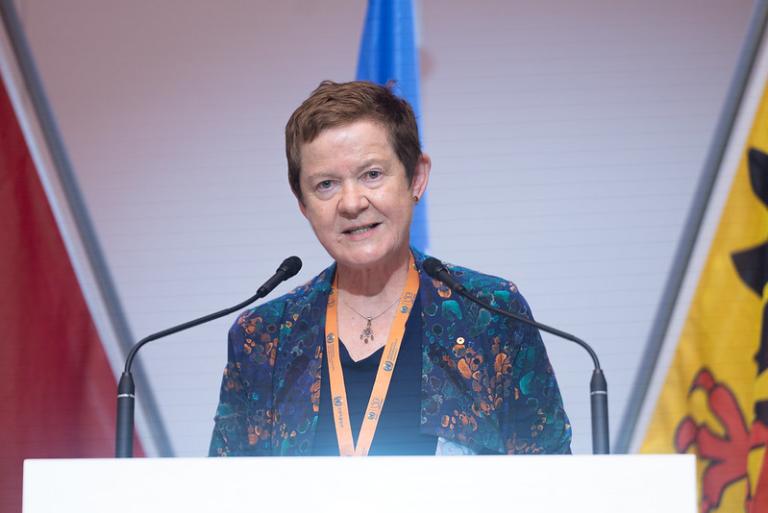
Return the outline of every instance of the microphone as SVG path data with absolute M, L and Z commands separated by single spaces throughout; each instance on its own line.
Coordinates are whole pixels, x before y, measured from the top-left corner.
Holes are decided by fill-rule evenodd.
M 257 296 L 264 297 L 270 293 L 277 285 L 297 274 L 300 270 L 302 266 L 302 262 L 300 258 L 296 256 L 292 256 L 285 259 L 278 268 L 273 276 L 266 281 L 257 291 Z
M 585 349 L 593 360 L 594 368 L 590 384 L 592 435 L 593 454 L 609 454 L 608 406 L 607 397 L 607 383 L 596 354 L 589 344 L 574 335 L 543 324 L 518 314 L 492 306 L 489 302 L 474 295 L 455 279 L 443 262 L 430 256 L 422 264 L 424 271 L 431 277 L 442 282 L 447 286 L 469 300 L 494 313 L 522 322 L 559 337 L 576 343 Z
M 453 278 L 449 271 L 443 262 L 433 257 L 429 257 L 423 261 L 423 268 L 429 276 L 442 282 L 452 289 L 463 295 L 468 293 L 465 287 Z
M 152 334 L 137 342 L 131 349 L 126 358 L 125 366 L 118 385 L 117 396 L 116 445 L 115 456 L 119 458 L 129 458 L 133 456 L 133 439 L 135 396 L 135 387 L 131 371 L 133 361 L 139 349 L 147 343 L 219 318 L 244 308 L 258 299 L 265 297 L 279 284 L 297 274 L 303 265 L 300 257 L 292 256 L 284 260 L 273 275 L 258 289 L 255 295 L 234 306 Z

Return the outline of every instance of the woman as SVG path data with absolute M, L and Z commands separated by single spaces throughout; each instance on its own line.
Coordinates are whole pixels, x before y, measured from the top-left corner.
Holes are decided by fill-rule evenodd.
M 335 263 L 307 284 L 286 295 L 243 313 L 230 330 L 228 363 L 224 373 L 210 455 L 339 455 L 481 453 L 569 453 L 571 429 L 538 330 L 491 315 L 420 271 L 425 256 L 408 246 L 412 210 L 425 191 L 432 162 L 421 150 L 416 122 L 411 107 L 387 88 L 365 82 L 335 83 L 325 80 L 292 115 L 285 129 L 290 184 L 301 210 Z M 506 309 L 529 316 L 528 305 L 511 282 L 454 266 L 451 271 L 471 291 Z

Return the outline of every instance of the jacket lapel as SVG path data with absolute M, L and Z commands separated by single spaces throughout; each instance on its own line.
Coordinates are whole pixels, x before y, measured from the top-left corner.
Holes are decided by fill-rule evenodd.
M 502 447 L 499 426 L 493 411 L 491 381 L 488 368 L 493 368 L 493 338 L 488 336 L 497 332 L 496 322 L 487 311 L 460 297 L 439 281 L 434 280 L 421 270 L 425 255 L 414 251 L 421 278 L 420 287 L 423 315 L 421 432 L 460 443 L 477 451 L 483 450 L 500 451 Z
M 272 444 L 274 455 L 310 455 L 318 416 L 326 307 L 335 268 L 333 264 L 307 284 L 296 290 L 295 300 L 288 300 L 280 329 L 280 333 L 273 379 L 273 401 L 275 416 Z

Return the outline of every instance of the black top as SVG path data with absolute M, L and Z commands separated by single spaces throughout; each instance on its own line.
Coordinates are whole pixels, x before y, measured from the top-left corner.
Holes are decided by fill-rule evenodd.
M 435 455 L 437 437 L 419 433 L 421 413 L 422 337 L 421 305 L 418 294 L 406 325 L 405 332 L 385 402 L 370 450 L 368 455 Z M 341 365 L 343 370 L 351 425 L 356 444 L 365 409 L 368 403 L 384 347 L 359 362 L 353 361 L 343 344 L 339 344 Z M 339 455 L 338 445 L 333 418 L 327 358 L 324 354 L 322 370 L 319 415 L 313 455 Z

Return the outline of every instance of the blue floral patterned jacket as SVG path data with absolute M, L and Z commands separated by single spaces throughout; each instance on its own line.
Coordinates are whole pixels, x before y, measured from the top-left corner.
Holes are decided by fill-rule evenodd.
M 538 331 L 530 326 L 504 319 L 455 294 L 441 282 L 433 280 L 421 271 L 425 255 L 413 250 L 419 274 L 423 321 L 421 415 L 421 431 L 476 452 L 489 450 L 500 453 L 570 453 L 571 428 L 564 410 L 556 380 Z M 335 264 L 306 284 L 281 297 L 240 314 L 229 333 L 228 361 L 224 374 L 209 455 L 311 455 L 318 415 L 326 306 L 335 270 Z M 472 292 L 490 301 L 496 306 L 527 316 L 531 315 L 528 305 L 513 283 L 460 267 L 449 266 L 456 278 Z

